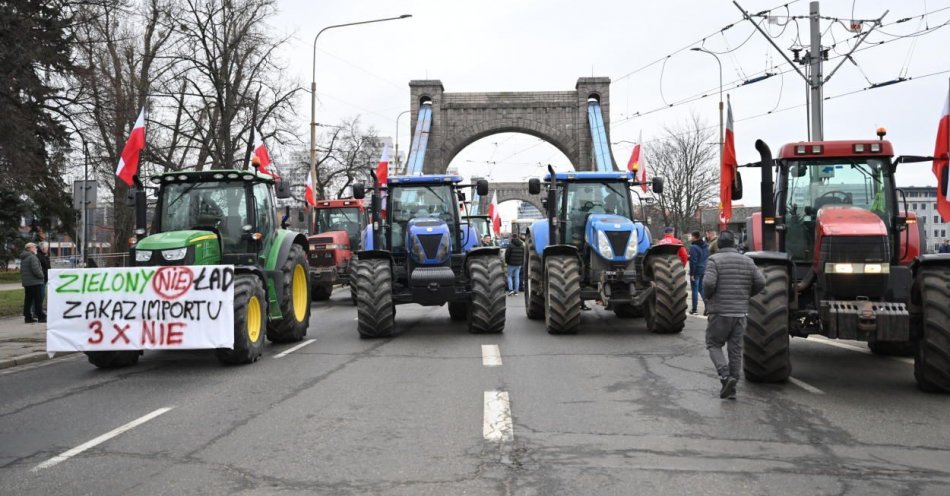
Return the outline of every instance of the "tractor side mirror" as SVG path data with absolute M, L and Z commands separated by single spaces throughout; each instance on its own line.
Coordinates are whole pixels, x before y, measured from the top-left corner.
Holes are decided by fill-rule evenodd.
M 465 192 L 461 191 L 458 191 L 458 199 L 463 202 L 466 201 L 466 196 Z
M 289 186 L 287 182 L 282 180 L 278 180 L 276 184 L 276 197 L 279 199 L 284 199 L 291 198 L 291 194 Z
M 476 191 L 479 196 L 487 196 L 489 190 L 489 186 L 488 181 L 483 179 L 476 180 Z
M 652 189 L 653 193 L 658 194 L 662 194 L 664 189 L 665 180 L 661 177 L 655 177 L 652 181 Z
M 364 185 L 358 183 L 352 185 L 353 198 L 357 199 L 364 199 L 366 194 Z
M 733 200 L 738 200 L 742 199 L 743 192 L 743 188 L 741 174 L 737 169 L 735 177 L 731 186 L 731 196 Z
M 528 190 L 529 194 L 534 195 L 539 194 L 541 190 L 541 186 L 539 178 L 531 178 L 528 182 Z
M 794 177 L 803 177 L 807 172 L 807 166 L 799 164 L 792 166 L 790 171 L 790 175 Z

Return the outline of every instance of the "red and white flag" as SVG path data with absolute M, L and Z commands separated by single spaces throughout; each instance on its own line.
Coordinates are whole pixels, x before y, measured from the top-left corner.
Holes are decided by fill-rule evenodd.
M 386 219 L 387 215 L 387 209 L 386 205 L 388 173 L 390 157 L 390 148 L 388 143 L 384 143 L 380 158 L 376 170 L 376 175 L 379 186 L 378 193 L 380 196 L 380 215 L 382 219 Z
M 315 192 L 313 182 L 313 174 L 308 169 L 307 178 L 305 192 L 305 199 L 308 204 L 313 207 L 316 206 Z
M 950 95 L 949 93 L 939 121 L 934 153 L 933 172 L 937 179 L 938 192 L 937 197 L 937 207 L 938 211 L 944 220 L 950 219 L 950 187 L 948 187 L 948 165 L 950 165 L 948 158 L 950 154 Z
M 145 146 L 145 108 L 143 107 L 135 123 L 121 154 L 119 162 L 116 171 L 116 175 L 128 185 L 132 186 L 133 182 L 133 178 L 138 172 L 140 156 L 140 152 Z
M 641 149 L 642 139 L 642 130 L 639 136 L 637 147 L 638 157 L 638 166 L 640 170 L 640 187 L 645 194 L 648 190 L 647 181 L 648 180 L 647 173 L 647 169 L 646 162 L 640 156 Z
M 271 159 L 268 150 L 264 143 L 262 134 L 260 133 L 259 129 L 254 128 L 255 142 L 251 161 L 257 168 L 258 172 L 273 177 L 275 180 L 280 179 L 279 175 L 274 171 L 270 170 Z
M 639 173 L 639 166 L 641 146 L 639 141 L 634 147 L 627 165 L 628 171 L 633 172 L 635 176 Z
M 725 133 L 722 154 L 720 185 L 720 229 L 725 229 L 732 216 L 732 186 L 735 179 L 735 174 L 738 165 L 735 148 L 734 137 L 734 124 L 731 103 L 727 94 L 727 115 Z
M 497 193 L 493 192 L 492 198 L 488 208 L 488 213 L 492 227 L 493 231 L 496 235 L 500 234 L 501 225 L 501 221 L 500 216 L 498 210 Z

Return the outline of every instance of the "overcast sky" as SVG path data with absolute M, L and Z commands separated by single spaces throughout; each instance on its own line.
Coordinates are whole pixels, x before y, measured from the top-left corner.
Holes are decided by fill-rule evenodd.
M 755 161 L 754 140 L 761 137 L 775 150 L 783 143 L 806 139 L 806 108 L 781 109 L 804 105 L 806 87 L 795 71 L 736 89 L 736 83 L 765 71 L 780 72 L 791 68 L 728 0 L 617 1 L 413 0 L 280 0 L 272 28 L 293 38 L 281 55 L 288 68 L 287 76 L 310 88 L 313 36 L 327 25 L 412 13 L 411 19 L 329 30 L 320 37 L 316 52 L 317 121 L 331 124 L 356 115 L 384 136 L 395 136 L 397 114 L 409 108 L 409 79 L 441 79 L 447 92 L 573 90 L 577 77 L 594 75 L 611 77 L 611 141 L 616 162 L 626 164 L 634 141 L 641 132 L 646 143 L 663 135 L 663 127 L 680 125 L 694 111 L 718 134 L 718 67 L 711 55 L 683 50 L 641 71 L 636 70 L 706 37 L 705 47 L 716 52 L 735 50 L 720 57 L 726 90 L 732 98 L 739 163 Z M 825 101 L 825 139 L 874 139 L 875 128 L 885 126 L 898 154 L 932 154 L 938 116 L 948 93 L 950 72 L 925 78 L 919 76 L 950 69 L 950 25 L 916 37 L 896 38 L 950 21 L 950 1 L 827 0 L 821 3 L 821 15 L 842 19 L 879 17 L 889 8 L 882 33 L 872 33 L 867 40 L 890 42 L 855 53 L 856 66 L 847 61 L 824 88 L 826 98 L 902 77 L 914 79 L 898 84 Z M 566 158 L 551 145 L 520 133 L 486 137 L 464 150 L 452 163 L 463 175 L 481 174 L 503 181 L 541 174 L 538 163 L 553 163 L 569 169 Z M 802 41 L 808 41 L 808 19 L 782 26 L 788 16 L 806 16 L 809 1 L 791 2 L 787 9 L 775 0 L 740 0 L 740 4 L 752 13 L 772 8 L 778 23 L 765 25 L 783 50 L 793 44 L 799 31 Z M 906 165 L 897 180 L 904 185 L 935 184 L 929 164 Z M 851 35 L 842 23 L 822 22 L 824 46 L 840 42 L 835 49 L 846 53 Z M 302 138 L 306 139 L 310 95 L 301 93 L 298 104 Z M 408 113 L 400 119 L 399 150 L 408 150 L 411 135 Z M 748 204 L 758 204 L 757 177 L 744 175 Z M 647 112 L 707 91 L 710 97 L 647 114 Z M 894 21 L 932 11 L 922 20 Z M 826 75 L 841 59 L 837 58 L 825 63 Z

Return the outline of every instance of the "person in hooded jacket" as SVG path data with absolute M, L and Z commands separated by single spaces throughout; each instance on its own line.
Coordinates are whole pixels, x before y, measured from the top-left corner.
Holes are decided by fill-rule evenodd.
M 510 296 L 518 294 L 520 283 L 520 273 L 525 253 L 524 244 L 517 233 L 512 233 L 510 242 L 505 254 L 505 262 L 507 266 L 507 273 L 508 295 Z
M 691 235 L 689 251 L 689 273 L 691 288 L 692 305 L 690 314 L 697 314 L 698 300 L 700 296 L 703 296 L 703 279 L 706 268 L 706 264 L 709 253 L 707 244 L 702 238 L 699 231 L 693 231 Z

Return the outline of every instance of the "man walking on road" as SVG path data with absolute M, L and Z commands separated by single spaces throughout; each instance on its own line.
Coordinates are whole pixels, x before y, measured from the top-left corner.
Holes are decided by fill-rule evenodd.
M 730 231 L 722 231 L 718 238 L 719 252 L 708 257 L 703 283 L 704 299 L 708 313 L 708 320 L 706 332 L 706 346 L 720 379 L 722 386 L 720 393 L 721 398 L 735 399 L 737 385 L 741 368 L 742 342 L 750 298 L 764 289 L 766 283 L 764 275 L 755 265 L 751 258 L 741 254 L 735 249 L 735 235 Z M 723 354 L 722 348 L 726 344 L 728 351 L 728 363 Z
M 38 321 L 34 319 L 34 315 L 41 323 L 46 323 L 46 316 L 42 306 L 42 295 L 44 284 L 44 273 L 39 259 L 37 256 L 37 245 L 33 243 L 27 243 L 21 256 L 21 279 L 24 290 L 24 317 L 26 323 L 33 323 Z
M 691 287 L 692 306 L 690 313 L 697 314 L 698 298 L 704 295 L 702 286 L 704 274 L 709 253 L 706 243 L 702 238 L 699 231 L 693 231 L 691 235 L 689 253 L 689 272 Z
M 524 256 L 524 244 L 517 233 L 512 233 L 510 242 L 505 254 L 505 262 L 507 266 L 507 273 L 508 295 L 510 296 L 518 294 L 520 282 L 520 272 Z

